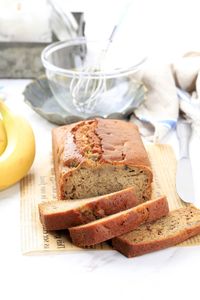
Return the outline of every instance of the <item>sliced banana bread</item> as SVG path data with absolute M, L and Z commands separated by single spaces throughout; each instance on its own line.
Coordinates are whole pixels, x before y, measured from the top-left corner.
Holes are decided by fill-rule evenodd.
M 126 210 L 138 204 L 138 200 L 136 196 L 133 188 L 132 187 L 117 192 L 106 195 L 88 199 L 76 200 L 68 200 L 56 201 L 44 202 L 39 204 L 39 211 L 41 223 L 44 225 L 47 230 L 59 230 L 68 228 L 74 226 L 88 223 L 95 220 L 114 214 L 121 211 Z
M 160 198 L 143 203 L 135 207 L 104 218 L 87 224 L 75 227 L 69 228 L 70 235 L 73 243 L 78 246 L 83 247 L 90 246 L 110 239 L 114 237 L 130 231 L 136 228 L 143 223 L 155 220 L 164 216 L 169 212 L 168 203 L 165 197 L 160 197 Z
M 192 206 L 187 207 L 178 209 L 171 212 L 166 216 L 154 222 L 142 225 L 136 229 L 130 232 L 114 238 L 112 240 L 112 244 L 114 248 L 126 256 L 131 257 L 140 255 L 169 247 L 177 244 L 184 241 L 189 238 L 198 234 L 200 234 L 200 210 L 199 210 Z
M 63 126 L 53 129 L 52 136 L 53 154 L 55 170 L 58 199 L 77 199 L 86 198 L 104 195 L 124 189 L 128 187 L 134 187 L 137 196 L 140 202 L 150 200 L 151 192 L 152 172 L 147 154 L 136 125 L 123 121 L 107 119 L 94 119 Z

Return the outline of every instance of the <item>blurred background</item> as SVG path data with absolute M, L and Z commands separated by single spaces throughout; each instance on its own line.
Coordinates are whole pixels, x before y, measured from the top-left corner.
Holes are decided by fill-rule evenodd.
M 172 61 L 186 52 L 191 51 L 199 51 L 200 47 L 199 30 L 200 26 L 199 9 L 200 4 L 198 0 L 170 0 L 166 1 L 152 0 L 135 0 L 131 1 L 125 0 L 102 0 L 100 1 L 84 0 L 0 0 L 0 78 L 33 78 L 42 74 L 43 68 L 41 63 L 40 56 L 42 49 L 54 41 L 59 40 L 71 39 L 77 36 L 84 35 L 89 39 L 101 39 L 108 38 L 124 7 L 129 6 L 128 11 L 117 33 L 116 38 L 130 54 L 136 52 L 141 52 L 150 57 L 155 57 L 158 61 L 163 60 Z

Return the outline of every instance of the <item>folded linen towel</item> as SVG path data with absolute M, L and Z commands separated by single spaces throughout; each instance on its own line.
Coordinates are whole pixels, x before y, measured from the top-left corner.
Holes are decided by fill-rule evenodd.
M 161 141 L 171 129 L 176 127 L 176 123 L 178 119 L 180 112 L 183 111 L 186 118 L 190 119 L 195 133 L 196 132 L 200 137 L 200 52 L 190 52 L 180 59 L 171 65 L 164 64 L 152 61 L 148 63 L 144 69 L 142 79 L 148 90 L 146 99 L 139 108 L 136 109 L 130 120 L 136 122 L 139 126 L 141 134 L 148 140 L 155 142 Z

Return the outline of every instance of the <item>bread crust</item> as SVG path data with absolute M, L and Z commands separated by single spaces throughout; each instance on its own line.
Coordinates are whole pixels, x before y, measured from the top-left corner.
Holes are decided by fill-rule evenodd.
M 148 181 L 146 190 L 144 192 L 144 199 L 150 199 L 151 193 L 152 172 L 147 153 L 141 139 L 137 126 L 129 122 L 119 120 L 101 119 L 95 119 L 93 120 L 83 121 L 69 125 L 59 127 L 52 130 L 52 141 L 54 165 L 56 178 L 57 196 L 58 199 L 67 199 L 65 192 L 65 183 L 75 170 L 77 170 L 84 166 L 86 168 L 95 168 L 99 166 L 104 166 L 108 164 L 118 166 L 129 166 L 138 167 L 147 174 Z M 84 138 L 84 134 L 79 133 L 80 129 L 82 125 L 94 128 L 92 136 L 92 130 L 89 137 L 94 143 L 90 143 L 92 154 L 97 156 L 97 160 L 94 162 L 86 153 L 84 145 L 81 144 L 80 140 Z M 78 140 L 75 139 L 77 134 Z
M 136 228 L 143 223 L 158 219 L 168 214 L 169 210 L 167 199 L 164 196 L 157 199 L 152 200 L 141 204 L 133 208 L 127 210 L 108 217 L 106 217 L 100 220 L 92 222 L 88 224 L 75 227 L 69 228 L 70 235 L 73 243 L 80 247 L 84 247 L 94 245 L 100 243 L 127 232 L 131 231 Z
M 46 230 L 61 230 L 66 229 L 70 227 L 88 223 L 95 220 L 117 213 L 121 211 L 126 210 L 138 204 L 138 200 L 136 196 L 133 188 L 128 188 L 123 190 L 103 196 L 97 197 L 91 199 L 77 200 L 54 201 L 44 202 L 39 204 L 39 210 L 40 220 Z
M 137 256 L 167 248 L 178 244 L 185 241 L 185 240 L 198 234 L 200 234 L 200 210 L 199 213 L 199 221 L 194 224 L 190 223 L 186 226 L 185 224 L 182 229 L 177 232 L 178 233 L 173 234 L 169 231 L 166 237 L 159 236 L 156 238 L 149 239 L 148 241 L 142 241 L 137 243 L 132 241 L 125 235 L 119 236 L 112 239 L 112 244 L 113 248 L 117 250 L 129 258 Z M 174 211 L 169 214 L 176 214 L 178 218 L 179 212 L 184 211 L 188 211 L 196 208 L 191 207 L 184 208 L 178 209 Z M 149 227 L 149 234 L 151 234 L 151 231 L 156 224 L 155 222 L 149 224 L 148 229 Z M 168 216 L 163 218 L 163 224 L 168 217 Z M 142 235 L 142 231 L 140 234 Z

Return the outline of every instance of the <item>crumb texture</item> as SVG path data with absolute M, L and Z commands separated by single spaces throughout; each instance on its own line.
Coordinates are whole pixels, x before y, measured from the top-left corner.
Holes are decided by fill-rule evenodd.
M 192 227 L 200 223 L 200 211 L 192 207 L 188 208 L 185 208 L 172 212 L 167 216 L 160 219 L 152 223 L 142 225 L 138 228 L 122 237 L 132 243 L 148 242 L 152 240 L 157 240 L 165 238 L 178 234 L 183 229 Z
M 97 220 L 84 225 L 69 228 L 70 235 L 74 244 L 81 247 L 90 246 L 110 239 L 114 237 L 130 231 L 142 224 L 151 220 L 155 220 L 164 216 L 169 213 L 169 209 L 167 199 L 164 197 L 162 197 L 154 200 L 148 201 L 130 209 L 120 212 L 111 216 L 106 217 L 100 220 Z
M 169 213 L 168 215 L 158 220 L 140 226 L 134 230 L 128 233 L 116 237 L 112 240 L 112 244 L 115 249 L 119 251 L 123 254 L 128 257 L 132 257 L 159 250 L 172 246 L 182 242 L 195 235 L 200 234 L 200 210 L 199 210 L 192 206 L 187 206 L 187 207 L 178 209 Z
M 62 126 L 53 130 L 53 151 L 58 197 L 60 199 L 78 199 L 98 196 L 107 194 L 121 190 L 130 187 L 134 188 L 137 196 L 141 202 L 148 200 L 151 195 L 152 172 L 150 166 L 149 160 L 138 130 L 135 125 L 124 121 L 103 119 L 96 119 L 79 122 L 71 125 Z
M 52 201 L 40 203 L 39 206 L 39 211 L 41 223 L 45 226 L 46 230 L 59 230 L 68 228 L 74 226 L 88 223 L 119 212 L 133 207 L 138 204 L 138 200 L 132 187 L 124 190 L 99 197 L 91 198 L 90 199 L 72 200 Z
M 64 191 L 66 199 L 69 198 L 74 199 L 93 197 L 97 195 L 104 195 L 124 189 L 128 187 L 133 187 L 135 191 L 138 198 L 142 201 L 146 200 L 144 195 L 144 191 L 148 188 L 149 182 L 148 172 L 142 169 L 137 167 L 125 166 L 116 166 L 107 164 L 105 165 L 99 165 L 94 168 L 81 167 L 73 172 L 70 177 L 67 178 L 64 185 Z

